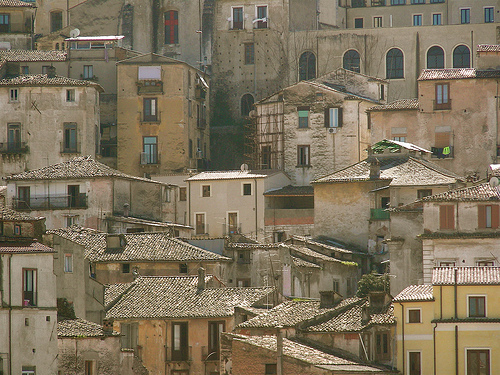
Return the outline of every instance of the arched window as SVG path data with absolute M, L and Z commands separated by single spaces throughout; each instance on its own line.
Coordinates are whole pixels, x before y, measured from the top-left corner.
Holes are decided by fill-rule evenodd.
M 241 101 L 241 115 L 244 116 L 248 116 L 251 110 L 253 109 L 254 99 L 253 95 L 249 94 L 246 94 L 242 96 Z
M 360 73 L 360 57 L 359 53 L 355 50 L 349 50 L 347 51 L 346 51 L 343 57 L 343 68 L 347 70 L 349 70 Z
M 178 28 L 179 24 L 178 19 L 178 11 L 171 10 L 164 13 L 165 40 L 165 44 L 179 44 L 179 33 Z
M 429 49 L 427 53 L 427 68 L 430 69 L 443 69 L 444 67 L 444 52 L 442 48 L 438 46 L 434 46 Z
M 311 52 L 305 52 L 300 56 L 299 63 L 299 80 L 308 80 L 316 78 L 316 59 L 315 55 Z
M 459 45 L 454 49 L 453 54 L 453 68 L 470 68 L 470 49 L 465 45 Z
M 58 10 L 50 12 L 50 31 L 53 32 L 57 31 L 63 28 L 63 12 Z
M 404 61 L 403 52 L 397 48 L 393 48 L 387 52 L 386 59 L 386 78 L 389 79 L 404 78 Z

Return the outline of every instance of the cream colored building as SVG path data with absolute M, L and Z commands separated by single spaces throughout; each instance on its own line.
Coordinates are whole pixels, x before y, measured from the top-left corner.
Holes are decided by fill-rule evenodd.
M 36 6 L 30 2 L 27 2 L 19 0 L 4 0 L 0 2 L 0 50 L 21 49 L 32 49 L 34 42 L 34 30 L 33 25 L 35 21 L 36 10 Z
M 256 103 L 256 110 L 254 142 L 254 163 L 257 168 L 267 168 L 284 170 L 291 178 L 293 185 L 306 186 L 311 181 L 332 171 L 344 168 L 365 158 L 366 150 L 370 143 L 370 133 L 366 111 L 374 103 L 385 103 L 388 82 L 340 68 L 313 81 L 302 81 Z
M 0 175 L 5 176 L 22 172 L 29 169 L 37 169 L 48 165 L 67 161 L 78 155 L 95 155 L 99 142 L 99 95 L 102 89 L 98 84 L 83 80 L 77 80 L 49 74 L 42 74 L 21 76 L 0 80 L 0 108 L 3 114 L 0 120 L 4 132 L 0 135 L 2 160 L 0 164 Z
M 433 270 L 432 285 L 410 285 L 393 299 L 394 312 L 397 322 L 397 369 L 404 374 L 446 374 L 455 373 L 461 375 L 482 374 L 486 375 L 495 374 L 500 365 L 498 361 L 499 343 L 497 337 L 499 326 L 498 288 L 500 284 L 499 267 L 438 267 Z
M 262 242 L 264 238 L 264 228 L 265 202 L 264 193 L 269 190 L 283 187 L 290 184 L 290 179 L 281 171 L 271 170 L 253 171 L 243 170 L 245 171 L 209 172 L 202 172 L 187 179 L 188 211 L 189 225 L 195 228 L 195 235 L 219 237 L 229 234 L 236 233 L 247 235 Z
M 206 75 L 185 63 L 155 54 L 147 54 L 118 62 L 118 169 L 127 173 L 138 176 L 162 175 L 174 172 L 181 172 L 191 169 L 206 169 L 210 158 L 209 147 L 208 102 L 208 87 Z

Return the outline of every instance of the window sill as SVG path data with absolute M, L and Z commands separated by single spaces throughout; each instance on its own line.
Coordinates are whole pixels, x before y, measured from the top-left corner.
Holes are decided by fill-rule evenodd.
M 312 168 L 312 165 L 308 164 L 309 165 L 296 165 L 295 169 L 296 168 Z

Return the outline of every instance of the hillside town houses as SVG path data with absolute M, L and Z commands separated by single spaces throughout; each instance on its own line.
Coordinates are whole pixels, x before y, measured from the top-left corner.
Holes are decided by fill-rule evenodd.
M 500 229 L 500 2 L 496 0 L 247 0 L 0 0 L 0 375 L 237 375 L 430 374 L 493 375 L 499 371 Z

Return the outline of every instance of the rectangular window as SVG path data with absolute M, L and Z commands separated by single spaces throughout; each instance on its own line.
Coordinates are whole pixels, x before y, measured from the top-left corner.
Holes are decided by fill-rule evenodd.
M 63 139 L 64 137 L 63 144 L 63 152 L 70 153 L 74 153 L 78 152 L 77 135 L 77 124 L 75 123 L 64 123 L 63 126 L 64 130 Z
M 468 349 L 467 352 L 467 375 L 491 375 L 490 368 L 490 349 L 472 350 Z
M 228 233 L 230 234 L 234 234 L 238 233 L 238 213 L 234 212 L 231 212 L 227 214 L 228 229 Z
M 184 361 L 188 360 L 189 353 L 188 340 L 188 322 L 180 322 L 178 323 L 172 323 L 172 360 Z
M 261 6 L 256 6 L 256 19 L 254 20 L 255 26 L 258 29 L 268 28 L 267 15 L 267 5 L 263 5 Z
M 120 325 L 121 343 L 121 347 L 125 349 L 133 349 L 135 350 L 138 344 L 138 323 L 121 323 Z
M 309 112 L 309 107 L 299 107 L 297 108 L 298 114 L 298 127 L 301 128 L 308 128 Z
M 377 332 L 376 335 L 376 356 L 378 360 L 385 360 L 390 359 L 391 354 L 390 351 L 390 340 L 389 333 L 385 332 Z
M 310 164 L 310 146 L 308 145 L 301 145 L 297 146 L 297 165 L 300 166 L 309 166 Z
M 354 21 L 354 27 L 357 28 L 363 28 L 364 26 L 364 19 L 362 18 L 355 18 Z
M 80 196 L 80 186 L 78 185 L 68 185 L 67 187 L 68 197 L 67 206 L 70 207 L 82 207 L 82 204 Z
M 413 15 L 413 26 L 422 26 L 422 15 L 420 14 L 415 14 L 417 15 Z
M 91 79 L 94 77 L 93 70 L 93 65 L 84 65 L 83 68 L 83 79 Z
M 251 281 L 252 280 L 244 278 L 246 279 L 237 279 L 236 284 L 237 287 L 250 287 L 251 285 Z
M 75 102 L 75 89 L 67 89 L 66 92 L 66 102 Z
M 434 109 L 438 110 L 443 109 L 451 109 L 451 101 L 449 97 L 449 83 L 443 83 L 441 84 L 436 84 L 435 89 L 435 104 Z
M 203 213 L 196 213 L 195 216 L 196 226 L 195 231 L 197 235 L 204 234 L 206 233 L 205 228 L 205 214 Z
M 433 195 L 432 194 L 432 189 L 421 189 L 417 190 L 417 199 L 421 199 L 427 196 Z
M 30 209 L 30 187 L 28 186 L 19 186 L 17 189 L 18 196 L 17 197 L 17 207 L 15 208 L 22 209 Z
M 130 263 L 123 263 L 122 266 L 122 273 L 126 274 L 130 273 Z
M 441 25 L 442 23 L 442 15 L 439 13 L 437 13 L 432 15 L 432 25 Z
M 476 266 L 485 267 L 491 267 L 495 266 L 495 264 L 494 260 L 480 260 L 476 261 Z
M 408 355 L 409 359 L 408 364 L 409 369 L 408 374 L 411 375 L 422 375 L 421 368 L 421 353 L 419 352 L 409 352 Z
M 66 219 L 66 225 L 67 227 L 71 227 L 73 225 L 78 225 L 79 223 L 79 216 L 77 215 L 73 215 L 71 216 L 67 216 Z
M 327 108 L 325 111 L 325 127 L 331 128 L 342 127 L 343 123 L 343 109 L 341 108 Z
M 381 16 L 375 16 L 377 17 L 373 17 L 373 27 L 375 28 L 379 28 L 383 26 L 383 20 Z
M 419 309 L 408 309 L 407 312 L 408 312 L 407 321 L 409 323 L 421 323 L 421 310 Z
M 430 3 L 443 3 L 446 1 L 444 0 L 430 0 Z
M 10 32 L 10 15 L 8 14 L 0 14 L 0 33 L 6 33 Z
M 95 369 L 95 361 L 87 360 L 85 362 L 85 375 L 94 375 L 96 374 Z
M 7 132 L 8 130 L 7 139 L 7 150 L 10 151 L 14 152 L 22 150 L 21 149 L 21 134 L 20 129 L 21 125 L 18 123 L 8 123 L 7 126 Z
M 406 142 L 406 136 L 394 136 L 392 137 L 394 141 L 405 142 Z
M 29 73 L 29 66 L 21 66 L 20 71 L 21 69 L 21 74 L 26 75 L 30 74 Z
M 51 12 L 50 13 L 50 30 L 51 32 L 55 32 L 62 29 L 63 27 L 63 15 L 62 11 L 53 11 Z
M 250 183 L 244 183 L 243 186 L 243 195 L 246 196 L 252 195 L 252 184 Z
M 487 23 L 493 23 L 495 18 L 494 9 L 494 7 L 485 7 L 484 10 L 484 22 Z
M 178 11 L 171 10 L 164 13 L 165 38 L 165 44 L 179 44 L 179 30 L 178 28 L 179 24 L 178 15 Z
M 158 98 L 143 98 L 143 121 L 158 121 L 157 99 Z
M 202 197 L 210 197 L 211 195 L 211 186 L 209 185 L 202 185 L 201 189 L 202 193 Z
M 186 263 L 183 263 L 179 264 L 179 273 L 182 274 L 187 274 L 188 272 L 188 264 Z
M 486 297 L 484 296 L 469 296 L 468 299 L 468 316 L 471 317 L 486 317 Z
M 406 4 L 406 0 L 391 0 L 391 5 L 404 5 Z
M 499 205 L 478 205 L 478 227 L 481 228 L 495 228 L 495 229 L 499 227 Z
M 157 137 L 143 137 L 143 149 L 141 164 L 157 164 L 158 162 L 158 152 Z
M 456 262 L 452 261 L 440 261 L 439 264 L 440 267 L 454 267 L 456 264 Z
M 220 357 L 220 339 L 221 333 L 225 332 L 225 324 L 222 320 L 222 322 L 208 322 L 208 351 L 207 360 L 218 360 Z
M 180 187 L 179 190 L 179 201 L 187 201 L 187 188 L 185 187 Z
M 34 366 L 22 366 L 22 371 L 21 375 L 35 375 L 36 373 L 36 367 Z
M 441 205 L 440 207 L 439 205 L 440 225 L 440 229 L 445 230 L 452 229 L 450 230 L 455 229 L 455 225 L 454 214 L 455 206 L 451 205 Z
M 469 24 L 470 22 L 470 8 L 463 8 L 461 9 L 460 10 L 460 16 L 461 24 Z
M 264 169 L 268 169 L 272 168 L 271 164 L 272 160 L 272 151 L 271 146 L 262 146 L 261 151 L 261 167 Z
M 23 269 L 23 306 L 37 306 L 37 269 Z
M 18 102 L 19 100 L 19 92 L 17 88 L 13 89 L 10 89 L 9 92 L 9 102 Z
M 249 65 L 254 64 L 254 43 L 245 43 L 244 45 L 245 65 Z
M 64 257 L 64 272 L 71 273 L 73 272 L 73 255 L 71 254 L 65 254 Z
M 231 29 L 235 30 L 239 30 L 243 29 L 244 24 L 243 21 L 243 7 L 232 7 L 232 25 Z
M 411 0 L 411 4 L 425 4 L 425 0 Z

